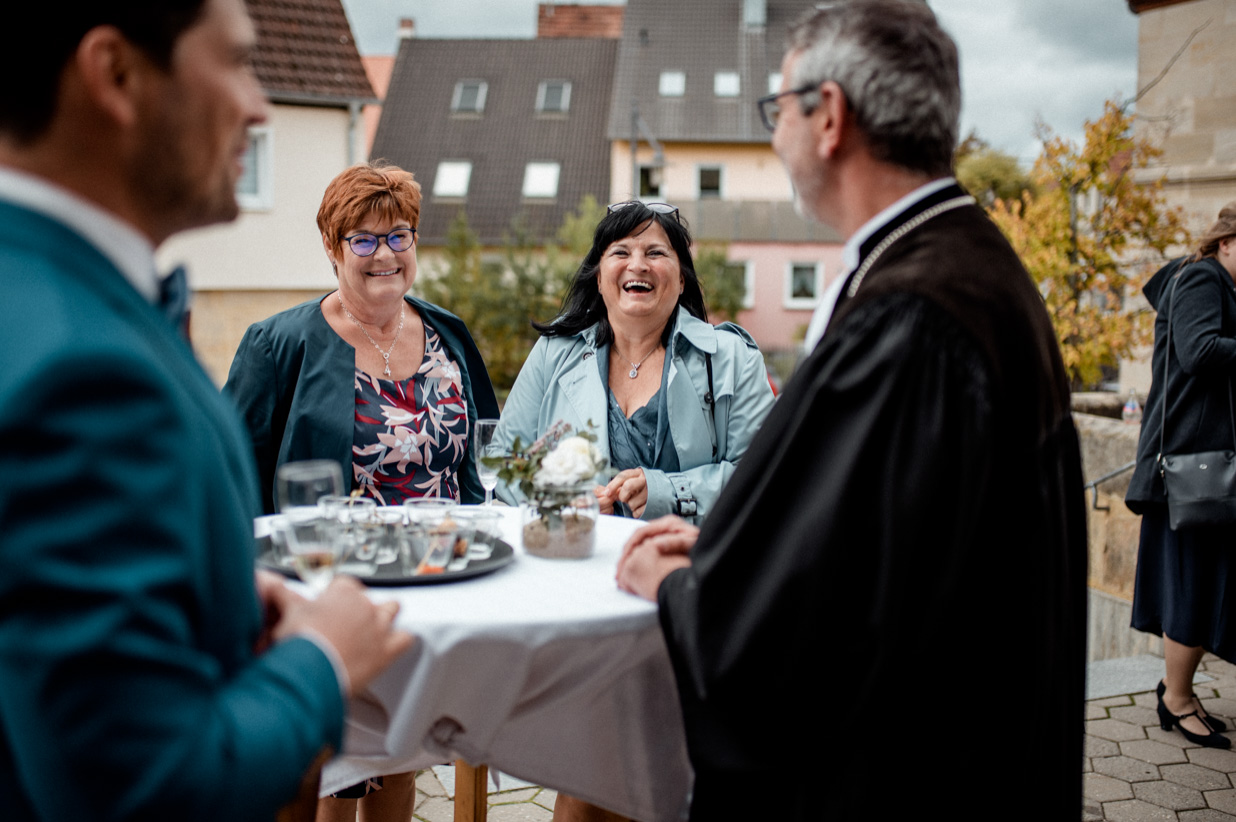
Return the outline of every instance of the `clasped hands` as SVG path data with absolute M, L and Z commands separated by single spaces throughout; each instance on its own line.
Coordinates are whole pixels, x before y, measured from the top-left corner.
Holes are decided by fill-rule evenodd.
M 617 566 L 616 577 L 619 588 L 651 601 L 656 601 L 658 589 L 665 577 L 675 570 L 691 565 L 688 553 L 698 538 L 699 528 L 678 517 L 670 515 L 655 520 L 635 532 L 625 544 Z
M 393 627 L 399 608 L 399 602 L 374 603 L 369 600 L 361 583 L 350 577 L 337 577 L 315 600 L 306 599 L 287 587 L 278 575 L 258 570 L 256 577 L 257 594 L 262 607 L 264 628 L 256 649 L 259 654 L 278 640 L 299 634 L 311 633 L 329 643 L 335 650 L 347 674 L 347 697 L 357 694 L 385 668 L 411 646 L 414 637 Z
M 594 493 L 598 500 L 600 512 L 604 514 L 614 514 L 614 503 L 621 502 L 626 505 L 636 519 L 641 517 L 648 501 L 647 479 L 642 468 L 636 468 L 619 471 L 607 485 L 594 487 Z

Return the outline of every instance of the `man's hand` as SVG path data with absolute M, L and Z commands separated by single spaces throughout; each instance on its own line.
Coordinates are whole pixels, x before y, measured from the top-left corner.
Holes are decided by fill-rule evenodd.
M 668 574 L 679 568 L 690 566 L 689 551 L 698 537 L 699 529 L 674 516 L 668 516 L 657 519 L 635 532 L 624 546 L 618 563 L 616 577 L 620 588 L 654 602 L 660 585 Z
M 602 513 L 612 514 L 614 503 L 620 501 L 625 504 L 636 518 L 641 517 L 647 503 L 648 494 L 646 477 L 642 468 L 621 470 L 605 487 L 598 486 L 594 492 L 597 496 Z
M 273 608 L 278 617 L 269 634 L 274 642 L 303 631 L 316 633 L 335 648 L 348 674 L 351 695 L 360 692 L 379 673 L 412 645 L 412 635 L 392 628 L 399 607 L 397 602 L 372 603 L 366 596 L 362 584 L 351 577 L 338 577 L 315 600 L 307 600 L 284 586 L 271 587 L 266 591 L 267 613 Z M 259 583 L 259 595 L 264 592 Z

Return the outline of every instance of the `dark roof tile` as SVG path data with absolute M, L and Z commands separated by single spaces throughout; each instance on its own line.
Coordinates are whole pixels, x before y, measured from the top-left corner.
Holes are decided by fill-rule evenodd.
M 426 245 L 443 245 L 449 224 L 461 207 L 466 210 L 470 225 L 486 245 L 500 245 L 518 214 L 535 239 L 551 238 L 567 212 L 575 209 L 585 193 L 604 200 L 610 188 L 610 145 L 605 133 L 617 40 L 596 39 L 486 40 L 443 40 L 411 38 L 400 47 L 371 154 L 411 170 L 423 186 L 424 200 L 419 234 Z M 450 160 L 471 161 L 472 169 L 466 202 L 435 199 L 432 192 L 439 163 Z M 545 201 L 526 201 L 521 194 L 526 164 L 534 161 L 560 162 L 558 197 Z M 452 115 L 451 106 L 456 83 L 463 79 L 482 79 L 488 84 L 484 112 L 479 115 Z M 564 115 L 538 115 L 535 110 L 539 82 L 553 79 L 571 82 L 569 112 Z
M 344 104 L 350 101 L 377 102 L 366 75 L 341 0 L 245 0 L 258 34 L 258 46 L 254 61 L 260 84 L 273 101 Z

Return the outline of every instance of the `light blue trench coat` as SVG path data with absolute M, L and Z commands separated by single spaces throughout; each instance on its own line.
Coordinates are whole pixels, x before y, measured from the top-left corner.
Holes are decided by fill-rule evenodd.
M 698 523 L 709 512 L 774 401 L 761 353 L 748 332 L 729 322 L 715 327 L 679 310 L 671 336 L 667 402 L 670 430 L 682 471 L 670 473 L 645 467 L 649 497 L 642 518 L 646 520 L 695 508 L 695 515 L 686 517 Z M 520 372 L 505 405 L 495 440 L 508 449 L 516 437 L 526 446 L 560 419 L 571 425 L 573 430 L 592 429 L 598 436 L 597 446 L 608 456 L 607 391 L 601 380 L 597 362 L 596 325 L 570 336 L 540 338 Z M 715 420 L 705 400 L 709 385 L 705 355 L 711 355 Z M 519 489 L 499 484 L 496 495 L 514 505 L 520 501 Z

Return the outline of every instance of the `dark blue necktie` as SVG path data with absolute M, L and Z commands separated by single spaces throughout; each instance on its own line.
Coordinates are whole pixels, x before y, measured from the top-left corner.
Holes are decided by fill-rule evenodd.
M 189 292 L 186 274 L 184 266 L 178 266 L 160 280 L 158 305 L 170 322 L 175 327 L 187 338 L 189 333 L 187 328 Z

